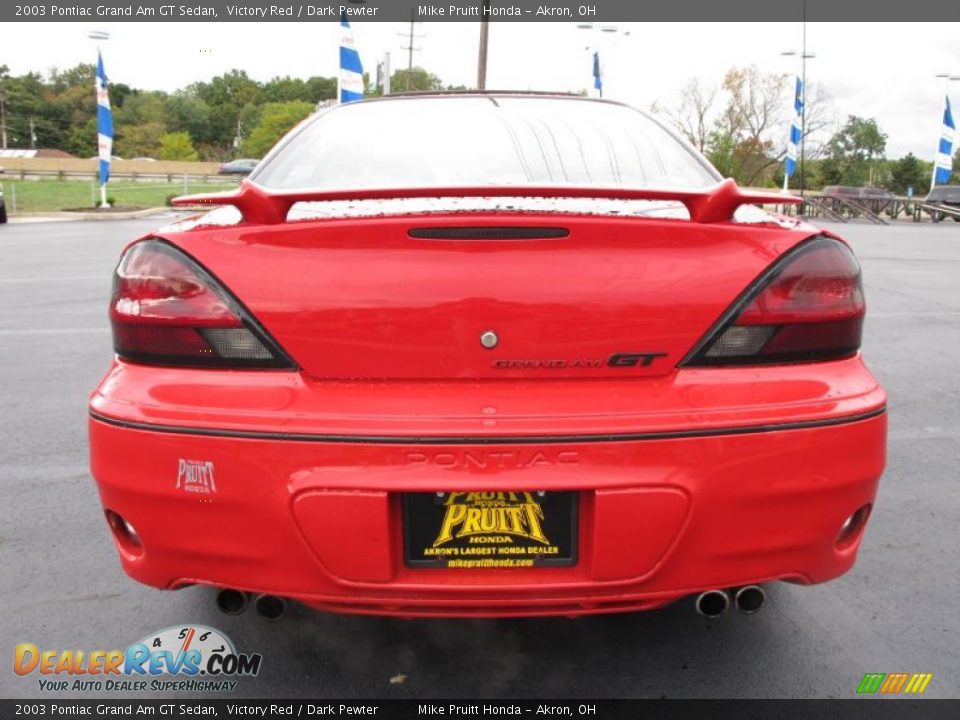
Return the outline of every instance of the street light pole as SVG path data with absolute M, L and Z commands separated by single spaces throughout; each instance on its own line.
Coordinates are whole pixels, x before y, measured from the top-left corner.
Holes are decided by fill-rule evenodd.
M 5 110 L 6 94 L 4 90 L 0 89 L 0 133 L 2 133 L 2 149 L 7 150 L 7 130 Z
M 601 38 L 602 34 L 618 35 L 624 37 L 630 36 L 631 32 L 628 30 L 622 30 L 615 25 L 605 25 L 601 26 L 593 23 L 584 23 L 576 25 L 578 29 L 591 31 L 593 34 L 592 44 L 587 46 L 585 50 L 600 53 Z M 600 59 L 601 67 L 601 78 L 602 76 L 603 58 Z
M 489 26 L 489 18 L 490 0 L 483 0 L 482 7 L 482 14 L 481 22 L 478 61 L 477 89 L 482 90 L 486 89 L 486 81 L 488 50 Z
M 816 58 L 816 54 L 807 52 L 806 0 L 803 1 L 802 40 L 800 53 L 794 50 L 782 52 L 781 55 L 791 57 L 799 55 L 800 65 L 801 93 L 800 101 L 801 105 L 801 129 L 799 166 L 800 172 L 800 193 L 801 199 L 805 199 L 805 148 L 806 134 L 807 92 L 807 74 L 806 70 L 807 60 Z M 805 207 L 801 204 L 801 208 Z
M 807 30 L 806 13 L 807 5 L 806 0 L 803 0 L 802 7 L 802 37 L 801 60 L 801 136 L 800 163 L 800 173 L 801 199 L 805 199 L 805 150 L 806 128 L 806 117 L 807 105 L 806 101 L 807 89 L 806 71 L 807 49 Z

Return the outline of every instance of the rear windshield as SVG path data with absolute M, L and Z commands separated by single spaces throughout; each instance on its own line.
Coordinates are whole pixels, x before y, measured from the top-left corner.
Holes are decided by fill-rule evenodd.
M 317 117 L 263 163 L 251 178 L 260 185 L 276 190 L 486 186 L 491 185 L 599 185 L 644 188 L 697 189 L 716 183 L 719 177 L 709 165 L 649 117 L 626 106 L 580 99 L 514 97 L 423 97 L 344 105 Z

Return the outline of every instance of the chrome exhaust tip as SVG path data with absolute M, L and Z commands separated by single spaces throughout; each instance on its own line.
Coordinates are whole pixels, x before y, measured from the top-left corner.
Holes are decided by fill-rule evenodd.
M 754 585 L 750 585 L 739 588 L 736 592 L 734 598 L 734 603 L 738 611 L 745 614 L 753 614 L 760 610 L 765 601 L 765 592 L 760 586 Z
M 284 614 L 286 609 L 286 601 L 281 597 L 265 594 L 261 594 L 256 597 L 254 601 L 254 606 L 258 615 L 269 621 L 279 621 Z
M 700 594 L 696 599 L 695 606 L 698 613 L 703 616 L 709 618 L 714 618 L 723 614 L 728 608 L 730 604 L 730 599 L 728 593 L 722 590 L 709 590 Z
M 229 588 L 220 588 L 216 595 L 216 605 L 221 612 L 227 615 L 238 615 L 244 612 L 249 601 L 249 595 L 245 592 Z

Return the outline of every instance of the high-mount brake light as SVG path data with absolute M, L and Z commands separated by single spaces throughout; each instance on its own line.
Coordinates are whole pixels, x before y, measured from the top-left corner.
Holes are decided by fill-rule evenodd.
M 691 358 L 683 364 L 689 366 L 762 364 L 819 361 L 837 359 L 855 354 L 860 348 L 865 305 L 859 264 L 849 248 L 837 240 L 821 236 L 800 245 L 761 276 L 696 348 Z
M 115 351 L 121 358 L 150 364 L 228 368 L 290 368 L 293 364 L 253 321 L 245 310 L 219 283 L 188 256 L 163 241 L 151 239 L 136 243 L 125 252 L 115 272 L 110 312 Z

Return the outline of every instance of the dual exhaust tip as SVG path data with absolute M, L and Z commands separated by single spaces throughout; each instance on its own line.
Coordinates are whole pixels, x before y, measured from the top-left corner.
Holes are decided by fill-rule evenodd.
M 286 600 L 278 596 L 266 594 L 258 594 L 253 596 L 249 593 L 229 588 L 222 588 L 217 591 L 216 598 L 216 605 L 221 612 L 228 615 L 240 615 L 245 611 L 252 598 L 253 606 L 257 614 L 266 620 L 277 621 L 284 615 L 286 608 Z
M 728 610 L 731 604 L 740 612 L 744 614 L 752 614 L 757 612 L 765 602 L 765 592 L 759 585 L 748 585 L 730 591 L 722 590 L 709 590 L 702 593 L 696 598 L 695 606 L 698 613 L 704 617 L 713 618 L 718 617 Z
M 708 618 L 716 618 L 728 610 L 732 604 L 742 614 L 753 614 L 760 610 L 765 601 L 766 595 L 763 589 L 756 585 L 748 585 L 730 591 L 714 589 L 703 592 L 696 598 L 695 605 L 698 614 Z M 245 611 L 251 600 L 251 594 L 246 592 L 229 588 L 220 588 L 216 596 L 216 605 L 221 612 L 228 615 L 240 615 Z M 258 594 L 252 597 L 254 609 L 259 616 L 267 620 L 274 621 L 280 620 L 286 611 L 286 601 L 282 597 L 266 594 Z

